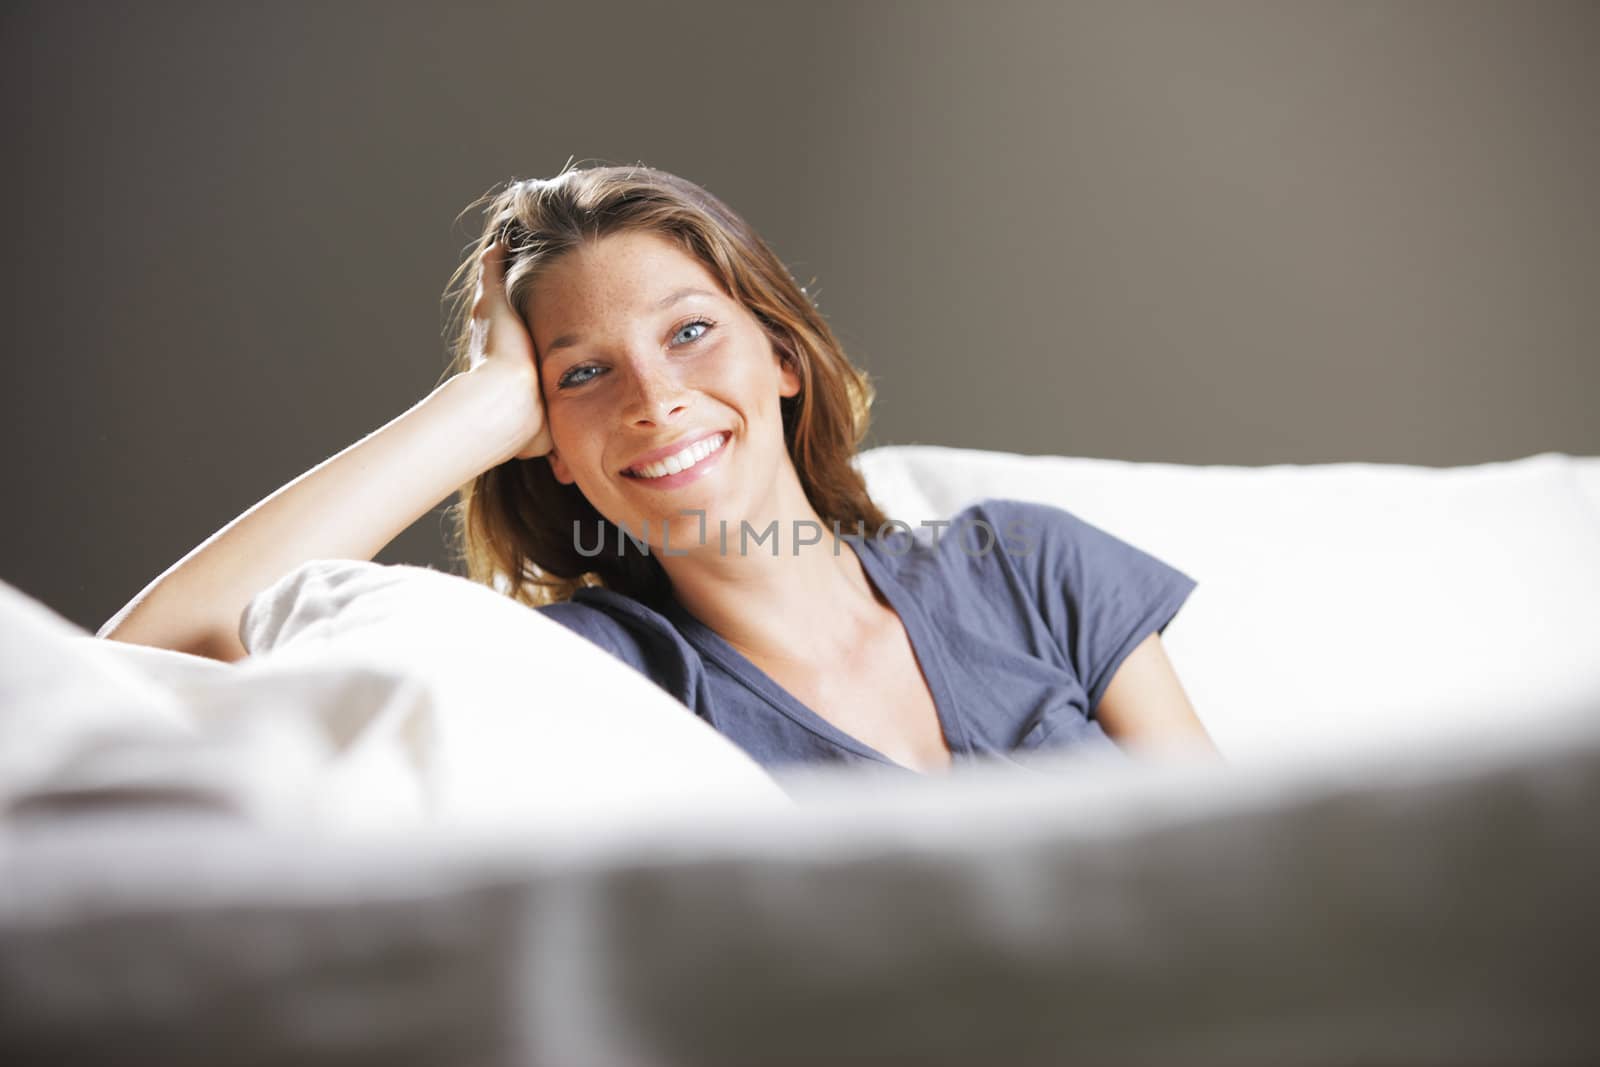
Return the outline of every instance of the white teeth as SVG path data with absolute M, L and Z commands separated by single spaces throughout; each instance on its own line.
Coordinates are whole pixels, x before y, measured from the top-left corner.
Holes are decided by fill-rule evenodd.
M 717 451 L 726 443 L 726 434 L 719 434 L 701 441 L 661 461 L 631 469 L 629 473 L 641 478 L 652 479 L 678 473 L 688 469 Z

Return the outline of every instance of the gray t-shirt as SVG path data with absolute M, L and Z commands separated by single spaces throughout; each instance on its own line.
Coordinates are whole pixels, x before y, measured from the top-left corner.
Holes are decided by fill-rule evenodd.
M 1116 751 L 1093 717 L 1100 698 L 1123 660 L 1148 634 L 1163 631 L 1197 584 L 1176 568 L 1057 507 L 1009 500 L 984 500 L 952 516 L 949 526 L 888 533 L 882 538 L 851 539 L 866 573 L 901 618 L 929 685 L 953 761 L 1007 759 L 1018 762 L 1041 748 L 1088 745 Z M 671 599 L 650 605 L 610 590 L 581 589 L 572 600 L 538 609 L 638 669 L 769 769 L 828 760 L 902 767 L 809 709 Z

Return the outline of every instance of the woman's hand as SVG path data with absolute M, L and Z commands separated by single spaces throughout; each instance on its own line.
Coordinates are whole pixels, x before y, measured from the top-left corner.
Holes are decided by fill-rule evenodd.
M 553 446 L 545 417 L 532 339 L 526 326 L 507 300 L 504 285 L 505 246 L 497 241 L 484 250 L 480 258 L 479 281 L 471 311 L 467 375 L 473 379 L 487 381 L 498 396 L 510 403 L 506 414 L 511 423 L 511 433 L 516 444 L 515 459 L 530 459 L 549 453 Z

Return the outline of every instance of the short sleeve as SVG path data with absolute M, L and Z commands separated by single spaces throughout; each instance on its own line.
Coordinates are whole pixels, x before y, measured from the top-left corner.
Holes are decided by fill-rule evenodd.
M 1047 505 L 1011 501 L 986 503 L 990 519 L 1007 539 L 1008 557 L 1034 595 L 1049 631 L 1064 647 L 1087 695 L 1090 718 L 1123 660 L 1151 633 L 1162 633 L 1198 584 L 1181 570 L 1065 510 Z

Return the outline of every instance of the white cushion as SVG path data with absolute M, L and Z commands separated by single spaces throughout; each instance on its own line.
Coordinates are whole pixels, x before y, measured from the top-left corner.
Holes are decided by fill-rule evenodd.
M 67 807 L 181 806 L 238 815 L 264 823 L 303 822 L 326 752 L 315 724 L 319 707 L 294 705 L 305 685 L 237 684 L 233 669 L 217 662 L 95 638 L 7 584 L 0 582 L 0 813 Z M 211 691 L 212 701 L 199 700 L 173 683 L 179 680 Z
M 482 586 L 427 568 L 314 560 L 257 595 L 245 610 L 241 635 L 252 656 L 233 665 L 93 637 L 0 582 L 0 808 L 65 803 L 179 802 L 232 812 L 258 823 L 340 833 L 548 829 L 582 834 L 606 823 L 638 824 L 707 808 L 792 806 L 785 793 L 750 757 L 641 675 L 566 628 Z
M 891 516 L 913 523 L 943 517 L 982 497 L 1010 497 L 1054 504 L 1154 554 L 1196 578 L 1198 586 L 1163 640 L 1195 707 L 1222 749 L 1237 760 L 1326 745 L 1383 745 L 1407 738 L 1420 743 L 1494 719 L 1587 713 L 1600 706 L 1600 520 L 1584 486 L 1596 488 L 1594 461 L 1547 453 L 1513 461 L 1445 469 L 1360 463 L 1249 468 L 1126 462 L 1091 458 L 1037 457 L 921 446 L 873 449 L 859 461 L 875 496 Z
M 1569 462 L 1574 477 L 1583 495 L 1586 499 L 1597 522 L 1600 523 L 1600 457 L 1570 457 Z
M 181 742 L 192 734 L 186 714 L 162 688 L 112 659 L 87 655 L 81 642 L 94 640 L 80 629 L 6 583 L 0 581 L 0 811 L 23 800 L 96 744 L 113 744 L 137 738 L 153 742 Z
M 362 766 L 347 791 L 350 811 L 380 783 L 417 783 L 422 813 L 430 822 L 447 829 L 547 826 L 581 831 L 603 820 L 638 821 L 731 804 L 789 806 L 788 797 L 753 759 L 642 675 L 569 629 L 482 585 L 428 568 L 335 560 L 308 562 L 253 598 L 243 613 L 239 635 L 250 654 L 243 667 L 275 673 L 292 667 L 354 669 L 405 679 L 406 693 L 364 711 L 343 757 Z M 387 813 L 380 807 L 366 821 L 379 825 Z

